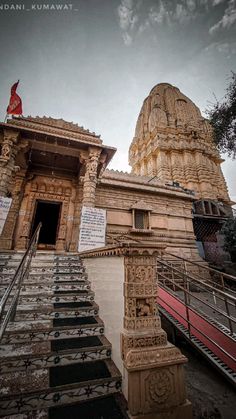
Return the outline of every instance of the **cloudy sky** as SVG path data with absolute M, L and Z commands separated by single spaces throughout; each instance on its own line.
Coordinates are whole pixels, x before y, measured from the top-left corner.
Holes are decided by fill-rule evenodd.
M 175 85 L 198 105 L 202 112 L 215 100 L 214 95 L 220 100 L 223 96 L 231 71 L 236 69 L 236 0 L 72 0 L 68 3 L 64 1 L 8 1 L 0 0 L 0 42 L 1 49 L 0 72 L 0 120 L 4 119 L 9 97 L 10 86 L 19 78 L 20 82 L 18 91 L 22 98 L 24 115 L 46 115 L 75 122 L 101 135 L 105 144 L 117 147 L 118 151 L 110 167 L 121 170 L 129 170 L 128 161 L 128 148 L 133 136 L 137 117 L 144 99 L 156 83 L 167 82 Z M 227 159 L 223 166 L 224 173 L 228 182 L 232 198 L 236 201 L 236 163 Z

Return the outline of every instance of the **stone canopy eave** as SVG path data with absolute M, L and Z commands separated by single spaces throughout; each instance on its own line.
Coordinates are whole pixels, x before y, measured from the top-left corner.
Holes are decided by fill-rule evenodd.
M 9 123 L 0 122 L 0 129 L 6 130 L 8 129 L 15 132 L 20 133 L 23 138 L 25 134 L 27 140 L 35 140 L 35 134 L 38 134 L 39 136 L 46 137 L 49 139 L 59 139 L 65 142 L 64 146 L 68 146 L 68 140 L 71 147 L 78 149 L 88 150 L 91 146 L 101 150 L 101 154 L 106 154 L 106 167 L 113 157 L 117 149 L 114 147 L 103 145 L 102 141 L 97 138 L 94 140 L 91 139 L 91 135 L 80 134 L 76 133 L 76 138 L 72 137 L 73 133 L 65 132 L 60 133 L 60 130 L 56 127 L 44 127 L 44 129 L 40 129 L 40 123 L 38 127 L 30 127 L 13 124 Z

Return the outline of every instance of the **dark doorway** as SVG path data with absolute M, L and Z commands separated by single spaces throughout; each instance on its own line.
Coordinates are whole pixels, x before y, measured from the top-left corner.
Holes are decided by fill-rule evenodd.
M 52 245 L 56 245 L 57 232 L 59 220 L 61 203 L 54 202 L 40 201 L 36 201 L 36 205 L 34 219 L 32 229 L 32 235 L 35 230 L 40 222 L 42 222 L 42 226 L 39 237 L 39 244 Z

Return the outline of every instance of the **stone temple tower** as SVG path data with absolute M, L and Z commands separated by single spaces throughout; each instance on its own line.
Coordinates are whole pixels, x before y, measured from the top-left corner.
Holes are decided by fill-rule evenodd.
M 174 186 L 180 186 L 194 191 L 196 198 L 194 206 L 194 230 L 201 248 L 204 243 L 208 259 L 216 256 L 209 255 L 209 247 L 206 243 L 218 242 L 215 235 L 220 229 L 223 219 L 230 215 L 230 201 L 225 180 L 221 168 L 222 160 L 212 140 L 212 130 L 210 124 L 202 115 L 198 107 L 176 87 L 166 83 L 160 83 L 155 86 L 144 101 L 137 121 L 135 134 L 129 150 L 129 162 L 132 168 L 132 173 L 154 177 Z M 213 245 L 211 244 L 211 254 Z
M 155 176 L 159 179 L 169 182 L 177 182 L 183 187 L 194 190 L 200 198 L 219 200 L 229 204 L 229 198 L 225 181 L 220 166 L 222 159 L 213 144 L 211 128 L 207 120 L 203 118 L 197 106 L 176 87 L 166 83 L 160 83 L 155 86 L 144 101 L 136 125 L 135 136 L 129 150 L 129 162 L 132 167 L 132 172 L 139 175 Z

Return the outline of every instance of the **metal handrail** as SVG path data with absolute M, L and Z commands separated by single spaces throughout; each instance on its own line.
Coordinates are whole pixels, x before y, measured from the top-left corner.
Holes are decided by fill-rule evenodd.
M 214 310 L 228 319 L 231 319 L 235 324 L 236 322 L 236 318 L 235 318 L 232 316 L 227 314 L 222 310 L 217 307 L 214 306 L 208 302 L 203 301 L 203 300 L 195 295 L 190 291 L 184 287 L 180 284 L 176 284 L 173 280 L 167 277 L 163 274 L 161 274 L 162 278 L 165 278 L 163 279 L 169 281 L 173 284 L 174 284 L 181 290 L 189 296 L 192 297 L 198 301 L 202 303 L 208 307 Z M 165 288 L 168 288 L 164 282 L 163 284 Z M 188 302 L 188 306 L 191 307 L 191 304 L 189 303 Z M 196 309 L 195 306 L 194 308 Z
M 232 301 L 236 304 L 236 297 L 225 292 L 209 284 L 204 281 L 204 282 L 186 271 L 182 271 L 174 266 L 173 266 L 166 262 L 165 258 L 164 260 L 157 257 L 158 264 L 159 263 L 178 274 L 182 277 L 185 275 L 187 275 L 189 279 L 193 281 L 198 284 L 198 287 L 204 289 L 204 287 L 215 292 L 217 292 L 218 296 L 227 297 L 228 299 Z M 175 283 L 175 285 L 180 285 Z
M 40 232 L 42 225 L 41 221 L 37 227 L 32 237 L 25 253 L 16 271 L 1 300 L 0 305 L 0 340 L 1 340 L 5 331 L 9 321 L 14 321 L 18 302 L 19 297 L 23 280 L 29 275 L 29 271 L 32 257 L 35 256 L 36 251 Z M 4 310 L 12 290 L 15 285 L 17 285 L 16 291 L 11 302 L 6 314 L 4 318 Z
M 169 281 L 171 283 L 176 287 L 184 292 L 185 303 L 187 310 L 190 305 L 190 297 L 192 297 L 212 309 L 213 309 L 225 317 L 228 320 L 230 333 L 233 334 L 233 329 L 232 322 L 236 324 L 236 320 L 229 312 L 228 303 L 227 298 L 233 300 L 235 303 L 235 297 L 233 297 L 216 288 L 215 288 L 208 284 L 204 284 L 210 291 L 217 292 L 218 296 L 221 294 L 224 296 L 224 300 L 226 309 L 226 312 L 224 312 L 220 309 L 209 304 L 190 292 L 187 288 L 192 279 L 196 283 L 200 282 L 200 280 L 193 277 L 186 272 L 182 272 L 177 268 L 169 265 L 165 262 L 159 258 L 157 258 L 157 262 L 162 266 L 169 269 L 171 273 L 181 273 L 184 283 L 184 288 L 180 283 L 176 283 L 174 278 L 167 277 L 165 274 L 158 272 L 158 273 L 164 280 L 163 286 L 166 286 L 165 281 Z M 202 285 L 204 283 L 199 283 Z
M 201 269 L 204 269 L 208 271 L 213 272 L 219 275 L 221 275 L 228 279 L 232 280 L 236 282 L 236 277 L 232 275 L 222 272 L 208 266 L 201 265 Z M 166 255 L 169 255 L 180 260 L 184 261 L 199 267 L 199 265 L 202 261 L 197 262 L 191 261 L 185 258 L 172 254 L 168 252 L 165 252 Z

